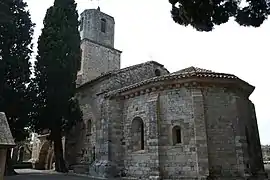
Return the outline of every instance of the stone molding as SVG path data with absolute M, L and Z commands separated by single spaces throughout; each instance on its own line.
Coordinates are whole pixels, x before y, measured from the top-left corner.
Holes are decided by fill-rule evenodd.
M 100 46 L 102 46 L 113 51 L 115 51 L 121 54 L 123 52 L 120 50 L 118 50 L 114 48 L 107 45 L 105 45 L 101 43 L 91 40 L 87 38 L 85 38 L 81 40 L 81 44 L 85 42 L 90 42 Z

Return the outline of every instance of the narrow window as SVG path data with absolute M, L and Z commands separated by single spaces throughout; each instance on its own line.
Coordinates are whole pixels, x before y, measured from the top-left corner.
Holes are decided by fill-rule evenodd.
M 247 127 L 245 127 L 245 132 L 247 147 L 247 149 L 250 159 L 252 155 L 251 151 L 250 147 L 251 148 L 250 142 L 251 144 L 250 139 L 249 132 Z
M 77 69 L 78 67 L 77 71 L 82 71 L 83 67 L 82 56 L 82 49 L 80 49 L 80 56 L 78 62 L 78 64 Z
M 176 127 L 173 127 L 172 131 L 173 145 L 177 144 L 182 143 L 181 130 L 182 129 L 178 126 L 174 126 Z
M 92 150 L 92 161 L 94 162 L 96 160 L 95 147 L 95 145 Z
M 88 120 L 87 129 L 88 133 L 91 133 L 91 128 L 92 126 L 91 119 Z
M 162 75 L 161 74 L 161 73 L 159 69 L 156 69 L 155 71 L 155 75 L 158 76 Z
M 176 143 L 181 143 L 181 133 L 180 129 L 177 129 L 176 132 Z
M 246 164 L 246 168 L 249 169 L 250 167 L 250 161 L 252 157 L 251 146 L 250 142 L 251 144 L 249 132 L 247 126 L 245 128 L 245 133 L 247 146 L 247 150 L 249 158 L 248 162 Z
M 80 31 L 82 31 L 83 30 L 84 18 L 85 17 L 82 17 L 80 23 Z
M 143 150 L 145 149 L 144 144 L 144 125 L 143 121 L 140 117 L 136 117 L 136 119 L 135 117 L 132 123 L 131 132 L 131 140 L 132 150 L 134 151 Z
M 101 32 L 105 33 L 106 31 L 106 20 L 105 19 L 101 19 Z
M 141 125 L 141 150 L 144 150 L 144 126 L 142 122 Z

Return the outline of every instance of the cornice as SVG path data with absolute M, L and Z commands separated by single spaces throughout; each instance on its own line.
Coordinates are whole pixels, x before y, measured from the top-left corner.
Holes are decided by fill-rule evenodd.
M 189 88 L 198 88 L 213 87 L 217 86 L 226 87 L 237 89 L 242 91 L 248 96 L 254 91 L 255 87 L 233 75 L 221 73 L 183 73 L 185 74 L 172 75 L 172 74 L 159 77 L 152 78 L 132 85 L 106 93 L 105 96 L 107 98 L 114 98 L 118 97 L 122 99 L 126 99 L 131 98 L 149 93 L 158 91 L 162 91 L 170 89 L 178 89 L 182 87 Z

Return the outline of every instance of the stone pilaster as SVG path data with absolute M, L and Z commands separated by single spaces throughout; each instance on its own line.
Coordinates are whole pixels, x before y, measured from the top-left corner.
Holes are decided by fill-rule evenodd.
M 95 125 L 97 126 L 96 133 L 97 133 L 96 138 L 96 146 L 97 144 L 96 151 L 96 159 L 94 163 L 90 165 L 89 172 L 90 175 L 93 176 L 104 177 L 108 177 L 109 175 L 108 171 L 109 165 L 108 167 L 109 161 L 108 156 L 109 152 L 108 141 L 108 132 L 109 126 L 106 112 L 108 103 L 106 100 L 102 102 L 101 106 L 101 110 L 100 115 L 101 113 L 100 120 L 96 122 L 98 123 Z
M 246 141 L 247 141 L 245 134 L 246 121 L 247 121 L 245 114 L 246 114 L 246 109 L 244 108 L 245 103 L 241 97 L 236 93 L 233 97 L 232 102 L 232 104 L 235 108 L 234 113 L 230 115 L 235 119 L 232 123 L 232 128 L 234 129 L 235 141 L 236 158 L 237 162 L 237 166 L 239 176 L 244 177 L 250 177 L 250 172 L 248 167 L 247 169 L 247 165 L 249 160 Z
M 266 179 L 267 177 L 267 173 L 266 173 L 264 168 L 262 152 L 261 147 L 260 139 L 258 130 L 257 119 L 256 115 L 255 108 L 254 104 L 249 100 L 248 101 L 248 110 L 250 114 L 249 117 L 250 117 L 250 121 L 249 121 L 251 129 L 251 134 L 253 137 L 252 143 L 252 147 L 253 153 L 252 151 L 253 157 L 253 163 L 251 166 L 251 170 L 255 177 L 259 179 Z
M 204 101 L 202 91 L 199 89 L 192 89 L 192 100 L 194 117 L 195 131 L 195 140 L 197 156 L 197 176 L 200 177 L 206 177 L 209 175 L 208 162 L 208 154 L 207 137 L 207 133 L 204 110 Z
M 96 160 L 91 166 L 89 171 L 90 175 L 107 178 L 113 178 L 119 175 L 119 169 L 116 163 L 116 158 L 113 158 L 117 155 L 113 152 L 118 151 L 114 148 L 119 147 L 118 140 L 120 144 L 120 140 L 114 137 L 115 135 L 115 125 L 114 127 L 115 122 L 113 121 L 121 121 L 121 119 L 119 116 L 118 117 L 120 108 L 117 104 L 115 100 L 111 100 L 107 99 L 103 101 L 101 108 L 101 120 L 98 125 L 97 134 L 97 142 L 98 148 L 96 154 L 97 159 Z
M 156 180 L 160 179 L 160 175 L 159 166 L 160 168 L 159 159 L 159 139 L 158 141 L 159 133 L 159 118 L 158 114 L 159 108 L 159 104 L 158 100 L 159 96 L 158 94 L 152 94 L 150 98 L 147 103 L 148 109 L 148 114 L 149 122 L 148 126 L 149 134 L 149 138 L 147 143 L 148 149 L 149 155 L 150 153 L 150 158 L 149 162 L 150 170 L 149 180 Z

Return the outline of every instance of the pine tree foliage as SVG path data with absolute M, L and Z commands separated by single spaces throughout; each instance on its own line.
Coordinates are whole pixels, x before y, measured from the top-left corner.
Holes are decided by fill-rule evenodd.
M 29 12 L 26 10 L 27 4 L 21 0 L 1 0 L 0 5 L 0 76 L 0 111 L 5 112 L 15 141 L 19 141 L 24 139 L 28 133 L 25 129 L 29 122 L 28 117 L 31 107 L 28 100 L 28 95 L 26 85 L 29 81 L 30 75 L 30 59 L 32 51 L 32 44 L 31 44 L 33 33 L 34 24 L 31 21 Z
M 38 51 L 37 60 L 35 66 L 35 74 L 36 78 L 31 86 L 33 92 L 35 92 L 38 96 L 34 99 L 36 112 L 33 113 L 35 128 L 39 130 L 48 129 L 51 131 L 51 138 L 54 142 L 54 148 L 56 159 L 56 170 L 61 172 L 65 171 L 63 159 L 63 151 L 61 141 L 61 137 L 64 132 L 73 126 L 77 122 L 81 120 L 82 115 L 77 101 L 75 97 L 77 72 L 78 67 L 80 63 L 80 37 L 78 29 L 79 24 L 78 15 L 76 8 L 76 3 L 72 0 L 55 0 L 54 5 L 48 9 L 44 20 L 44 27 L 38 41 Z
M 234 18 L 237 23 L 242 26 L 248 26 L 259 27 L 266 20 L 270 13 L 269 2 L 268 0 L 168 0 L 172 4 L 172 8 L 171 12 L 173 20 L 177 23 L 181 25 L 186 26 L 190 25 L 199 31 L 212 31 L 215 25 L 220 25 L 226 23 L 230 18 Z

